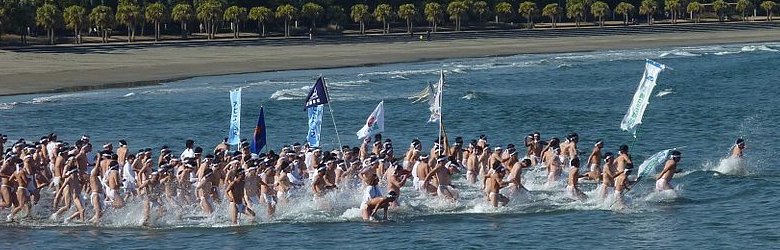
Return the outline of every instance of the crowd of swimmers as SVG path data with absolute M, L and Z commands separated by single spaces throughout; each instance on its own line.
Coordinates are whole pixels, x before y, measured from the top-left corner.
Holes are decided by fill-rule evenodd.
M 0 135 L 0 152 L 4 152 L 0 169 L 0 208 L 10 210 L 6 220 L 11 221 L 22 215 L 30 216 L 32 206 L 38 205 L 43 191 L 52 193 L 51 220 L 87 222 L 87 206 L 92 208 L 90 223 L 99 223 L 106 209 L 121 209 L 131 202 L 140 203 L 143 209 L 142 223 L 149 226 L 152 216 L 163 216 L 166 205 L 199 207 L 205 217 L 214 213 L 216 204 L 227 203 L 231 223 L 238 224 L 240 215 L 246 215 L 250 221 L 254 220 L 256 210 L 264 209 L 270 218 L 275 215 L 277 204 L 291 203 L 291 197 L 309 197 L 316 200 L 333 191 L 353 189 L 361 193 L 360 211 L 363 220 L 373 220 L 378 217 L 387 219 L 387 210 L 398 206 L 403 189 L 413 189 L 425 197 L 459 201 L 459 191 L 453 183 L 454 176 L 464 176 L 469 186 L 484 191 L 486 202 L 496 207 L 506 205 L 510 199 L 521 199 L 531 194 L 522 181 L 523 171 L 530 168 L 543 168 L 547 174 L 547 185 L 553 185 L 565 179 L 567 196 L 574 200 L 597 199 L 614 199 L 616 206 L 625 206 L 623 196 L 633 183 L 629 176 L 634 166 L 627 144 L 619 146 L 617 153 L 604 152 L 604 140 L 595 141 L 591 152 L 585 159 L 586 170 L 581 170 L 579 136 L 572 132 L 561 142 L 557 137 L 543 142 L 540 132 L 533 132 L 523 139 L 525 151 L 511 144 L 504 147 L 490 145 L 486 136 L 480 136 L 466 144 L 458 136 L 451 145 L 445 138 L 435 140 L 429 151 L 425 152 L 421 141 L 414 138 L 405 152 L 395 152 L 391 139 L 382 139 L 381 135 L 365 138 L 359 147 L 343 146 L 339 149 L 328 151 L 296 143 L 282 148 L 279 152 L 251 154 L 249 143 L 245 141 L 235 146 L 228 145 L 226 139 L 207 152 L 188 139 L 181 153 L 176 155 L 167 145 L 158 150 L 143 148 L 132 153 L 125 140 L 119 140 L 116 149 L 112 143 L 105 143 L 98 149 L 94 149 L 89 137 L 83 136 L 72 144 L 59 141 L 56 134 L 49 134 L 32 143 L 21 138 L 6 149 L 7 135 Z M 673 190 L 671 182 L 682 154 L 674 150 L 656 179 L 656 191 Z M 599 183 L 596 197 L 589 197 L 580 189 L 579 180 L 590 180 Z M 732 156 L 741 157 L 746 142 L 739 138 L 732 149 Z

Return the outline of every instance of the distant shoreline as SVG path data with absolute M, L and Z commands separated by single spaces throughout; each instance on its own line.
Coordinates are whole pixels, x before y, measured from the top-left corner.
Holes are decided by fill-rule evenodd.
M 780 41 L 780 28 L 736 30 L 703 32 L 681 32 L 650 34 L 591 35 L 537 38 L 529 37 L 507 38 L 486 38 L 393 42 L 276 45 L 206 46 L 148 46 L 137 48 L 112 47 L 108 49 L 102 49 L 98 46 L 82 53 L 69 51 L 50 50 L 19 52 L 0 50 L 0 96 L 79 91 L 107 88 L 122 88 L 157 84 L 196 77 L 293 70 L 324 69 L 459 58 L 506 56 L 524 54 L 579 52 L 619 49 L 633 49 L 744 43 L 773 42 Z

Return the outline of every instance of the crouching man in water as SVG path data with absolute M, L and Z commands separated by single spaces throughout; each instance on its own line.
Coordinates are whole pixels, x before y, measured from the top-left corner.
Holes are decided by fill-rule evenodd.
M 229 182 L 226 189 L 227 196 L 230 203 L 230 214 L 232 223 L 238 225 L 238 214 L 241 213 L 250 216 L 250 220 L 254 220 L 255 214 L 244 202 L 245 190 L 245 174 L 242 168 L 238 168 L 236 171 L 236 174 L 233 180 Z
M 671 179 L 673 178 L 674 174 L 681 171 L 677 168 L 678 163 L 681 159 L 681 152 L 674 150 L 676 151 L 672 151 L 671 156 L 665 164 L 664 168 L 661 173 L 657 177 L 655 189 L 656 192 L 661 192 L 667 190 L 674 190 L 670 183 Z
M 367 221 L 373 220 L 376 213 L 381 209 L 383 210 L 383 215 L 382 220 L 388 220 L 388 208 L 392 203 L 396 201 L 398 194 L 394 191 L 390 191 L 387 196 L 383 197 L 377 197 L 373 198 L 366 203 L 366 211 L 362 214 L 364 214 L 363 219 Z M 372 211 L 369 214 L 368 211 Z M 368 216 L 365 215 L 368 214 Z
M 374 173 L 373 178 L 368 178 L 368 186 L 364 188 L 362 201 L 360 207 L 361 211 L 361 215 L 364 220 L 370 220 L 371 216 L 369 204 L 373 199 L 377 198 L 381 198 L 382 194 L 380 188 L 378 187 L 379 179 Z

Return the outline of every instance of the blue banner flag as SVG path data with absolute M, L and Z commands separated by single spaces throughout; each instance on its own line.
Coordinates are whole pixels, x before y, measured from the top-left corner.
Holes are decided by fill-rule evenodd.
M 323 113 L 323 105 L 319 105 L 315 107 L 311 107 L 307 109 L 308 113 L 309 121 L 308 120 L 309 127 L 307 136 L 307 140 L 308 144 L 312 147 L 320 147 L 320 142 L 321 128 Z
M 229 131 L 228 138 L 228 145 L 238 145 L 240 142 L 240 126 L 241 104 L 241 88 L 230 90 L 231 108 L 231 115 Z
M 329 103 L 328 97 L 323 77 L 319 77 L 315 84 L 311 89 L 307 97 L 305 102 L 304 109 L 306 109 L 320 105 Z
M 256 127 L 255 126 L 253 138 L 251 146 L 251 153 L 259 154 L 263 148 L 266 144 L 266 128 L 264 118 L 264 110 L 262 106 L 261 108 L 259 116 Z

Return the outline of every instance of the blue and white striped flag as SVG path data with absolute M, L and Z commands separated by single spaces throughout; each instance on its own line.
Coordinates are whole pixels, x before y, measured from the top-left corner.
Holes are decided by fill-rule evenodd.
M 228 145 L 238 145 L 240 142 L 240 126 L 241 104 L 241 87 L 230 91 L 231 107 L 231 115 L 229 132 L 228 137 Z

